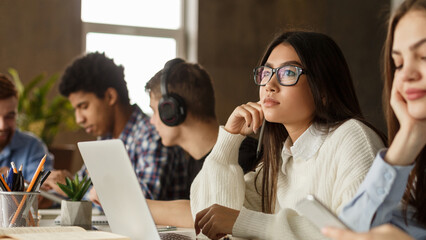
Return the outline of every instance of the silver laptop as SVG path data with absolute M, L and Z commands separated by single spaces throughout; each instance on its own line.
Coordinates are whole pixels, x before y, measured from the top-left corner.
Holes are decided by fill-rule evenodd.
M 79 142 L 78 147 L 93 183 L 104 211 L 107 218 L 112 232 L 130 237 L 133 240 L 146 239 L 163 239 L 171 237 L 178 239 L 195 239 L 195 231 L 190 231 L 175 233 L 161 233 L 161 238 L 158 232 L 143 194 L 124 145 L 121 140 L 115 139 L 113 140 Z

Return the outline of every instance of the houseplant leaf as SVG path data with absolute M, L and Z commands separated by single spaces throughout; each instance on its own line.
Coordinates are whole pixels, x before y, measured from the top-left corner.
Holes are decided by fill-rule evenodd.
M 67 185 L 70 189 L 73 194 L 74 194 L 75 190 L 75 188 L 73 182 L 67 177 L 66 176 L 66 181 Z
M 8 71 L 11 76 L 12 76 L 12 80 L 13 80 L 19 94 L 23 93 L 24 87 L 20 79 L 18 72 L 13 68 L 9 68 Z
M 66 178 L 66 185 L 60 183 L 56 183 L 64 192 L 69 198 L 72 201 L 81 201 L 82 198 L 89 188 L 91 184 L 91 179 L 86 176 L 80 181 L 78 174 L 75 174 L 74 179 Z
M 46 78 L 45 74 L 40 74 L 25 84 L 22 83 L 17 70 L 10 67 L 9 74 L 11 75 L 19 93 L 19 97 L 18 108 L 19 116 L 17 120 L 17 124 L 20 129 L 26 131 L 32 131 L 37 135 L 49 146 L 53 141 L 55 136 L 59 131 L 61 129 L 74 130 L 78 128 L 77 124 L 75 122 L 73 108 L 67 99 L 59 95 L 49 98 L 49 94 L 59 77 L 58 73 Z
M 73 195 L 73 194 L 70 188 L 66 185 L 59 183 L 57 183 L 57 184 L 66 195 L 69 196 Z
M 87 191 L 90 186 L 91 182 L 90 178 L 89 180 L 88 180 L 84 183 L 82 187 L 76 194 L 74 202 L 75 201 L 80 201 L 84 195 Z

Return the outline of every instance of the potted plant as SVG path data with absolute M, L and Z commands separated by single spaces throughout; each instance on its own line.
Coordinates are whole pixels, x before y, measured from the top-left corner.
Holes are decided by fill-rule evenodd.
M 66 179 L 66 184 L 56 183 L 69 198 L 69 200 L 62 200 L 61 205 L 61 226 L 79 226 L 84 228 L 88 230 L 91 229 L 92 207 L 91 201 L 83 201 L 81 200 L 89 188 L 91 184 L 91 179 L 86 176 L 80 181 L 77 173 L 72 181 L 68 176 Z
M 31 132 L 40 137 L 46 145 L 50 146 L 53 141 L 55 136 L 61 128 L 66 129 L 74 130 L 78 128 L 74 120 L 74 114 L 72 106 L 66 98 L 59 95 L 52 98 L 48 98 L 53 86 L 59 78 L 59 74 L 55 74 L 47 78 L 46 78 L 44 73 L 40 74 L 26 84 L 24 85 L 21 80 L 17 71 L 11 67 L 8 71 L 11 76 L 16 86 L 19 95 L 18 108 L 19 117 L 17 123 L 19 128 L 22 130 Z

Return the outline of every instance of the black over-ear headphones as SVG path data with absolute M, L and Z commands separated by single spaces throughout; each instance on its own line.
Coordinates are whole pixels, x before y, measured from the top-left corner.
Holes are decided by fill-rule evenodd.
M 176 94 L 172 93 L 168 93 L 167 80 L 170 72 L 174 66 L 185 62 L 184 60 L 179 58 L 174 58 L 176 59 L 169 60 L 165 65 L 162 72 L 161 79 L 161 91 L 162 97 L 159 102 L 158 107 L 160 118 L 165 125 L 170 126 L 177 126 L 185 120 L 186 114 L 186 106 L 184 101 L 182 97 Z

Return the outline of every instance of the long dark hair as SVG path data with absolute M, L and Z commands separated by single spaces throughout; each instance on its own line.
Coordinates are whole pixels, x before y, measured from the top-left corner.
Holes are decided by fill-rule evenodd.
M 395 114 L 390 104 L 391 92 L 394 77 L 395 65 L 392 56 L 393 39 L 396 26 L 400 19 L 410 11 L 415 10 L 426 11 L 426 0 L 408 0 L 403 2 L 394 13 L 389 22 L 387 36 L 384 48 L 384 75 L 385 83 L 383 95 L 383 105 L 384 105 L 388 131 L 389 144 L 391 144 L 396 134 L 399 130 L 400 126 Z M 426 163 L 426 147 L 423 148 L 415 161 L 415 166 L 410 174 L 405 192 L 402 201 L 406 218 L 407 207 L 410 205 L 416 209 L 415 213 L 413 217 L 424 226 L 426 226 Z
M 306 69 L 306 76 L 313 96 L 315 107 L 313 122 L 327 129 L 335 127 L 350 119 L 358 119 L 377 132 L 385 143 L 385 136 L 377 130 L 370 124 L 365 121 L 357 98 L 349 69 L 343 54 L 335 42 L 329 37 L 320 33 L 300 31 L 295 31 L 291 32 L 286 32 L 276 37 L 268 47 L 259 65 L 264 65 L 275 47 L 284 43 L 290 44 L 294 48 L 300 59 L 303 69 Z M 279 164 L 284 141 L 288 137 L 288 133 L 283 125 L 279 123 L 273 123 L 267 122 L 265 127 L 264 148 L 264 153 L 261 165 L 262 166 L 263 176 L 257 175 L 262 178 L 262 187 L 261 191 L 262 199 L 262 211 L 266 213 L 272 213 L 275 207 L 275 203 L 277 187 L 277 179 L 279 168 Z

